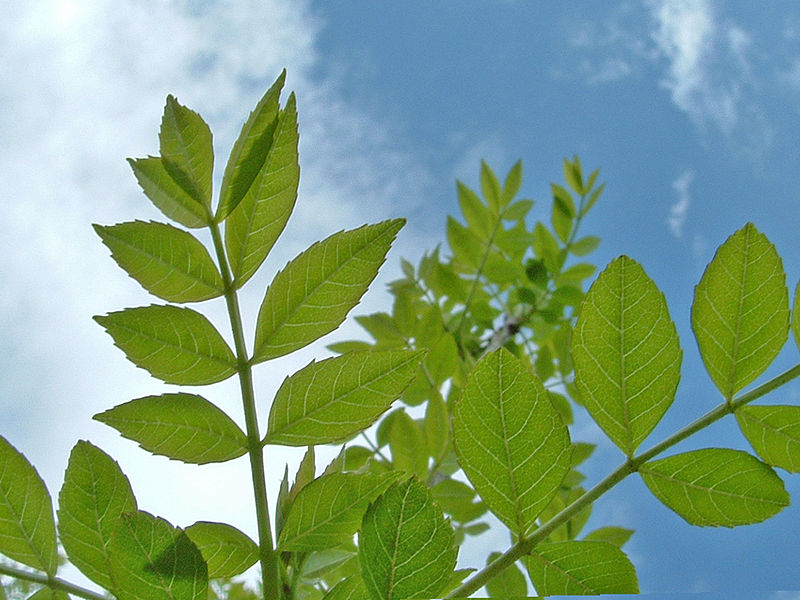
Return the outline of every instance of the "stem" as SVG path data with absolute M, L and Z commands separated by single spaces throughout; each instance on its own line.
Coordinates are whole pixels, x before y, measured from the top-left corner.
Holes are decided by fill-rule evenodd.
M 0 574 L 4 574 L 19 579 L 41 584 L 56 590 L 60 591 L 90 600 L 108 600 L 107 596 L 92 591 L 54 576 L 52 577 L 42 573 L 29 572 L 6 564 L 0 563 Z
M 257 520 L 259 543 L 259 555 L 262 574 L 262 587 L 264 600 L 281 600 L 282 596 L 278 554 L 275 550 L 272 536 L 265 478 L 265 471 L 261 438 L 259 431 L 251 367 L 247 354 L 240 311 L 236 291 L 226 256 L 218 224 L 213 223 L 210 227 L 224 285 L 226 302 L 232 329 L 237 359 L 237 371 L 239 376 L 243 405 Z

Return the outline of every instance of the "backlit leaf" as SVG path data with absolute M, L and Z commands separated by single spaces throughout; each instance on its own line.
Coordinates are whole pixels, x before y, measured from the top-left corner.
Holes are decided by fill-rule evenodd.
M 749 222 L 720 246 L 696 288 L 692 310 L 692 325 L 705 366 L 717 387 L 727 399 L 751 382 L 769 366 L 782 348 L 788 334 L 789 320 L 788 296 L 782 262 L 773 244 Z
M 130 401 L 95 415 L 95 419 L 112 427 L 125 437 L 139 443 L 142 448 L 150 452 L 187 463 L 202 464 L 227 461 L 245 454 L 247 449 L 246 435 L 223 411 L 201 396 L 184 393 L 168 393 L 158 396 L 148 396 Z
M 363 600 L 368 598 L 368 592 L 363 580 L 360 576 L 358 577 L 350 577 L 338 583 L 325 594 L 323 600 Z
M 792 329 L 797 347 L 800 348 L 800 281 L 796 287 L 794 300 L 792 314 Z
M 486 506 L 477 496 L 476 491 L 466 484 L 457 480 L 447 478 L 435 484 L 431 489 L 432 495 L 444 512 L 451 516 L 456 521 L 466 523 L 475 520 L 487 512 Z
M 63 592 L 46 587 L 43 587 L 36 591 L 34 594 L 27 598 L 27 600 L 69 600 L 69 596 Z M 0 598 L 4 598 L 4 594 L 0 587 Z
M 426 406 L 424 431 L 429 455 L 435 459 L 438 459 L 449 445 L 450 423 L 450 417 L 447 406 L 444 400 L 438 390 L 432 390 L 432 394 Z
M 164 215 L 189 228 L 198 228 L 208 225 L 210 218 L 207 208 L 200 202 L 191 196 L 171 177 L 164 165 L 164 161 L 159 157 L 149 157 L 141 159 L 127 159 L 140 186 L 145 194 Z
M 679 380 L 682 355 L 675 326 L 670 317 L 663 294 L 635 261 L 624 256 L 613 261 L 599 276 L 586 295 L 573 337 L 572 353 L 575 365 L 576 380 L 582 401 L 596 422 L 622 451 L 631 456 L 656 425 L 673 401 Z
M 724 526 L 729 527 L 760 522 L 772 516 L 789 504 L 789 497 L 781 480 L 769 466 L 745 452 L 729 449 L 701 449 L 646 463 L 639 468 L 642 478 L 656 497 L 691 524 L 701 526 Z
M 504 599 L 527 596 L 528 588 L 523 574 L 516 563 L 505 569 L 486 584 L 486 590 L 490 598 L 502 598 Z M 488 565 L 501 556 L 499 552 L 493 552 L 488 557 L 486 561 Z
M 800 406 L 744 406 L 736 410 L 736 417 L 742 431 L 758 455 L 768 464 L 782 468 L 793 473 L 800 473 Z
M 208 578 L 224 578 L 233 577 L 242 573 L 258 561 L 258 546 L 245 534 L 233 526 L 223 523 L 199 521 L 185 529 L 185 533 L 199 550 L 207 564 Z
M 501 203 L 503 207 L 508 206 L 512 199 L 516 196 L 520 189 L 523 175 L 522 161 L 518 160 L 509 171 L 503 184 L 502 199 Z
M 313 245 L 290 262 L 275 277 L 270 285 L 259 311 L 255 340 L 254 361 L 258 362 L 287 354 L 306 345 L 337 328 L 350 310 L 356 305 L 376 275 L 397 233 L 406 221 L 395 219 L 372 225 L 366 225 L 354 230 L 339 232 Z
M 455 259 L 463 265 L 476 270 L 480 263 L 483 244 L 477 234 L 459 223 L 453 218 L 448 216 L 447 221 L 447 227 L 446 231 L 448 243 Z
M 583 538 L 587 541 L 602 541 L 611 543 L 620 548 L 630 539 L 634 532 L 633 530 L 615 526 L 605 526 L 592 531 Z
M 459 205 L 462 213 L 470 229 L 484 239 L 488 239 L 494 220 L 489 210 L 474 192 L 460 181 L 457 181 L 457 188 Z
M 489 508 L 515 533 L 524 534 L 533 526 L 536 518 L 547 505 L 569 469 L 571 450 L 568 432 L 539 380 L 528 373 L 517 359 L 504 348 L 486 356 L 478 363 L 469 376 L 462 395 L 455 404 L 453 427 L 454 441 L 460 465 Z
M 183 385 L 204 385 L 224 380 L 235 373 L 236 359 L 227 344 L 206 317 L 191 309 L 172 306 L 151 305 L 147 307 L 132 308 L 93 318 L 112 336 L 117 345 L 133 363 L 165 382 Z
M 577 256 L 584 256 L 595 250 L 600 244 L 600 238 L 595 236 L 586 236 L 579 239 L 572 243 L 570 247 L 570 251 Z
M 428 464 L 428 453 L 424 434 L 420 426 L 403 410 L 398 412 L 392 421 L 389 433 L 389 445 L 392 456 L 392 461 L 394 469 L 417 475 L 422 481 L 427 476 Z

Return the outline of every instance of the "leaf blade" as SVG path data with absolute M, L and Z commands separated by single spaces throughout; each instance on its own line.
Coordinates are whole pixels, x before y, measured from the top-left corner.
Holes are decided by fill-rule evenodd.
M 208 225 L 208 214 L 203 205 L 191 196 L 172 179 L 160 157 L 149 157 L 141 159 L 127 159 L 140 186 L 145 194 L 164 215 L 189 228 L 199 228 Z
M 735 411 L 737 421 L 742 431 L 758 455 L 768 464 L 782 468 L 791 473 L 800 473 L 800 407 L 794 406 L 743 406 Z
M 258 561 L 258 547 L 248 536 L 233 526 L 223 523 L 203 521 L 199 521 L 186 528 L 185 533 L 198 549 L 206 562 L 208 570 L 208 578 L 229 578 L 241 574 Z

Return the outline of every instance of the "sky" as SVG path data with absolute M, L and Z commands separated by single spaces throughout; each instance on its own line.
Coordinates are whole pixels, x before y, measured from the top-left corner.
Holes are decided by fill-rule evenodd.
M 759 3 L 689 0 L 545 3 L 516 0 L 463 1 L 459 3 L 283 0 L 8 0 L 0 28 L 0 134 L 6 149 L 0 156 L 5 223 L 0 232 L 0 352 L 0 432 L 32 461 L 55 496 L 60 486 L 70 448 L 79 439 L 88 439 L 116 458 L 132 482 L 140 507 L 184 527 L 199 519 L 225 521 L 254 532 L 247 460 L 196 468 L 149 455 L 90 417 L 118 403 L 171 390 L 129 363 L 90 316 L 153 300 L 115 265 L 89 224 L 162 218 L 141 193 L 124 159 L 158 153 L 157 132 L 167 93 L 202 114 L 214 132 L 217 183 L 232 143 L 248 113 L 284 67 L 288 70 L 286 89 L 298 93 L 301 181 L 296 212 L 262 272 L 243 291 L 244 318 L 252 323 L 270 274 L 311 243 L 338 230 L 398 216 L 408 219 L 379 278 L 352 315 L 386 309 L 391 301 L 384 284 L 399 274 L 399 257 L 415 258 L 444 239 L 445 215 L 456 212 L 455 179 L 475 187 L 481 158 L 503 175 L 518 158 L 524 163 L 523 195 L 535 199 L 534 218 L 549 219 L 548 182 L 561 180 L 561 158 L 578 154 L 587 170 L 599 167 L 607 190 L 583 227 L 604 240 L 593 257 L 601 267 L 623 252 L 637 260 L 665 293 L 684 351 L 682 378 L 675 403 L 646 444 L 654 443 L 720 402 L 703 366 L 688 322 L 693 289 L 719 244 L 750 220 L 778 247 L 792 292 L 800 276 L 798 189 L 791 181 L 800 171 L 800 5 L 784 0 Z M 626 549 L 637 568 L 642 592 L 702 594 L 730 598 L 791 598 L 800 585 L 800 514 L 794 505 L 765 523 L 730 530 L 692 528 L 651 496 L 639 479 L 629 478 L 596 503 L 588 529 L 612 523 L 637 530 Z M 326 352 L 323 345 L 362 334 L 349 322 L 319 343 L 255 372 L 262 422 L 268 413 L 268 400 L 286 375 Z M 580 412 L 572 436 L 601 445 L 585 469 L 591 485 L 621 462 L 621 455 Z M 719 423 L 678 447 L 679 451 L 708 446 L 747 447 L 734 422 Z M 507 538 L 496 528 L 462 549 L 460 566 L 478 566 L 488 551 L 506 548 Z M 201 391 L 236 418 L 240 411 L 235 381 Z M 287 462 L 295 469 L 300 453 L 268 450 L 268 480 L 277 482 Z M 788 345 L 760 382 L 798 362 L 798 348 Z M 796 382 L 765 398 L 768 403 L 799 404 L 800 384 Z M 201 305 L 217 323 L 226 323 L 221 301 Z M 791 494 L 800 498 L 800 478 L 781 473 Z

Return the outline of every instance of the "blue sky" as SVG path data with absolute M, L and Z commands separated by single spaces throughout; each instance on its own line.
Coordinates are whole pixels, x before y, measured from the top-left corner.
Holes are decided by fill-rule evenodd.
M 578 154 L 586 168 L 600 167 L 608 189 L 584 229 L 604 239 L 595 259 L 602 265 L 624 252 L 639 261 L 666 294 L 684 349 L 683 377 L 674 406 L 654 433 L 654 442 L 719 402 L 700 361 L 688 321 L 693 288 L 720 242 L 750 220 L 778 246 L 792 291 L 799 278 L 797 175 L 800 171 L 800 6 L 784 0 L 758 3 L 687 0 L 558 3 L 507 1 L 440 3 L 410 0 L 402 3 L 281 1 L 11 0 L 0 25 L 0 133 L 7 149 L 0 157 L 6 224 L 0 233 L 0 273 L 6 290 L 0 299 L 0 345 L 4 385 L 0 391 L 0 431 L 35 463 L 54 494 L 59 488 L 69 450 L 77 439 L 89 439 L 114 455 L 130 477 L 142 507 L 184 526 L 199 518 L 225 520 L 252 531 L 246 462 L 193 468 L 146 455 L 89 417 L 115 403 L 168 389 L 128 363 L 89 317 L 151 300 L 115 266 L 88 225 L 160 217 L 139 192 L 124 158 L 157 152 L 157 131 L 165 96 L 170 92 L 204 116 L 214 132 L 218 172 L 246 114 L 284 66 L 288 69 L 287 87 L 298 92 L 302 178 L 298 208 L 265 271 L 271 272 L 314 240 L 340 229 L 399 215 L 409 219 L 380 279 L 354 314 L 386 308 L 389 298 L 380 287 L 396 273 L 400 255 L 412 258 L 443 239 L 445 215 L 457 210 L 454 179 L 475 184 L 481 157 L 503 173 L 520 157 L 526 170 L 522 193 L 536 200 L 535 217 L 549 217 L 548 182 L 560 178 L 561 157 Z M 763 524 L 731 530 L 693 529 L 653 499 L 633 477 L 598 502 L 590 527 L 614 522 L 638 531 L 626 548 L 637 567 L 643 592 L 715 592 L 726 597 L 780 597 L 767 592 L 799 588 L 798 545 L 800 518 L 794 506 Z M 586 468 L 592 482 L 617 465 L 622 456 L 583 418 L 573 436 L 603 444 Z M 324 350 L 318 345 L 259 374 L 258 391 L 265 402 L 284 376 Z M 714 445 L 745 447 L 734 423 L 723 423 L 678 449 Z M 504 536 L 493 532 L 462 551 L 462 564 L 506 545 Z M 237 416 L 235 385 L 220 384 L 208 395 Z M 268 276 L 252 282 L 242 302 L 252 319 Z M 273 479 L 300 458 L 295 452 L 268 457 Z M 800 386 L 796 383 L 767 398 L 772 403 L 799 403 Z M 788 346 L 768 375 L 797 363 L 797 349 Z M 788 490 L 798 498 L 800 479 L 785 477 Z M 324 342 L 359 333 L 347 325 Z M 223 319 L 222 305 L 208 304 L 211 315 Z M 223 492 L 241 489 L 232 500 Z

